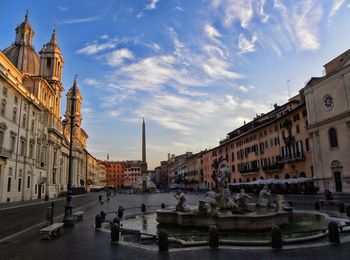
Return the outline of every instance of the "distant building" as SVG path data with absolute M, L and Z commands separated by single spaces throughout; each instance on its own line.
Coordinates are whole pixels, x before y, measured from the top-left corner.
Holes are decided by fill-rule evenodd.
M 335 192 L 343 192 L 350 193 L 350 49 L 331 61 L 324 65 L 326 75 L 318 78 L 311 78 L 303 90 L 305 94 L 309 125 L 307 129 L 312 139 L 313 148 L 314 181 L 321 191 L 328 190 Z
M 103 162 L 106 167 L 106 187 L 122 188 L 125 186 L 124 183 L 124 163 L 120 162 L 110 161 L 105 161 Z

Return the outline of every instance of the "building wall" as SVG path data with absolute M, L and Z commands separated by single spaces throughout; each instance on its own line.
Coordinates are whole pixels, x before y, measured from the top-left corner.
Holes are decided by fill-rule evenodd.
M 350 128 L 350 73 L 349 50 L 338 57 L 342 59 L 337 58 L 325 65 L 325 68 L 329 70 L 327 74 L 322 78 L 314 80 L 310 80 L 309 84 L 304 89 L 308 113 L 308 117 L 310 125 L 308 129 L 313 141 L 313 152 L 314 174 L 315 184 L 323 191 L 326 189 L 333 191 L 350 192 Z M 337 138 L 337 145 L 332 148 L 329 134 L 331 129 L 335 130 Z M 333 102 L 330 106 L 326 106 L 325 101 L 325 96 L 331 96 Z M 340 182 L 342 187 L 337 187 L 336 182 L 337 175 L 340 177 Z M 345 62 L 340 64 L 341 60 Z
M 125 187 L 124 180 L 124 173 L 125 169 L 124 168 L 124 164 L 120 162 L 106 161 L 104 161 L 104 162 L 106 166 L 106 182 L 108 187 L 112 187 L 119 188 Z

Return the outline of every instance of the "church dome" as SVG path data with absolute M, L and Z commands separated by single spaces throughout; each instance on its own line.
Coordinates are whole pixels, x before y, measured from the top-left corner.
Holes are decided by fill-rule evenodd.
M 40 65 L 40 60 L 39 56 L 31 46 L 24 45 L 20 45 L 15 43 L 4 50 L 3 51 L 3 52 L 12 63 L 21 71 L 25 73 L 36 75 L 40 74 L 39 73 Z
M 33 43 L 34 31 L 28 20 L 28 12 L 25 16 L 25 20 L 16 28 L 16 34 L 15 43 L 2 51 L 7 57 L 18 69 L 24 73 L 32 74 L 35 75 L 39 75 L 40 64 L 40 60 L 39 56 L 35 51 L 33 47 Z

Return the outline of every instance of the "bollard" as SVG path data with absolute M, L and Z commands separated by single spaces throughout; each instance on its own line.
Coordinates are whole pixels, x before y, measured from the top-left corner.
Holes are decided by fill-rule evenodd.
M 166 231 L 162 229 L 162 230 L 159 231 L 158 236 L 158 241 L 159 239 L 158 243 L 159 251 L 162 252 L 168 251 L 169 245 L 168 235 Z
M 119 240 L 119 226 L 115 223 L 111 223 L 111 242 L 118 242 Z
M 275 225 L 274 225 L 271 230 L 271 247 L 277 249 L 281 249 L 282 247 L 282 242 L 283 242 L 282 238 L 282 234 L 280 229 L 279 226 Z
M 166 206 L 163 202 L 161 205 L 161 209 L 165 209 Z
M 102 226 L 102 220 L 100 215 L 96 215 L 95 220 L 95 226 L 96 230 L 97 228 L 101 228 Z
M 100 214 L 101 220 L 104 221 L 105 221 L 106 213 L 103 211 L 101 211 Z
M 122 206 L 119 206 L 117 213 L 118 218 L 121 219 L 123 218 L 123 214 L 124 210 Z
M 99 201 L 102 201 L 102 195 L 99 195 Z
M 347 217 L 350 217 L 350 205 L 347 205 L 346 208 L 346 213 Z
M 213 226 L 210 226 L 209 231 L 209 246 L 212 248 L 218 248 L 219 246 L 219 232 L 216 226 L 215 225 L 211 225 Z
M 338 224 L 336 222 L 332 221 L 328 223 L 329 240 L 332 243 L 340 243 L 339 236 L 339 231 Z
M 318 201 L 317 200 L 314 204 L 314 209 L 316 210 L 320 210 L 320 202 Z
M 120 226 L 120 219 L 117 217 L 113 219 L 113 223 L 118 224 L 116 225 Z
M 50 225 L 54 224 L 53 223 L 54 215 L 54 202 L 51 202 L 51 206 L 50 219 Z
M 141 212 L 144 213 L 146 212 L 146 206 L 147 205 L 143 204 L 141 206 Z
M 53 224 L 53 223 L 52 208 L 53 207 L 49 207 L 48 206 L 46 216 L 48 226 L 49 225 Z
M 345 213 L 345 204 L 342 202 L 338 204 L 339 213 Z

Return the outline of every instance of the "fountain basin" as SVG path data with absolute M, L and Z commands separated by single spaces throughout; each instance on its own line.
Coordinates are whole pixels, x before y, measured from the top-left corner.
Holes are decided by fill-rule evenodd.
M 157 217 L 157 222 L 160 224 L 175 224 L 181 226 L 209 227 L 214 224 L 219 230 L 236 230 L 255 231 L 271 229 L 272 225 L 277 225 L 282 226 L 288 224 L 292 215 L 292 213 L 284 211 L 274 212 L 270 212 L 259 214 L 254 213 L 242 214 L 233 214 L 229 212 L 224 213 L 220 213 L 214 216 L 210 215 L 203 215 L 196 212 L 181 212 L 165 209 L 160 209 L 156 211 Z

